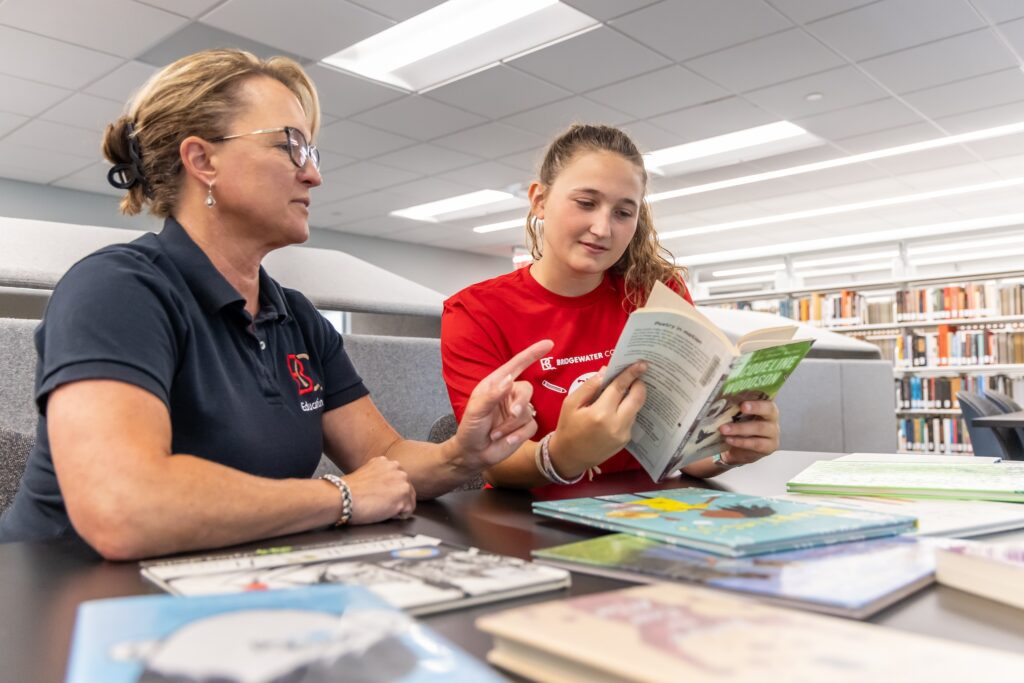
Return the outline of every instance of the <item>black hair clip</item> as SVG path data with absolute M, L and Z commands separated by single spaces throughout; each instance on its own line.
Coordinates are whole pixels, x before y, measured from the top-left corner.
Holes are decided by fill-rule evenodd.
M 141 149 L 134 132 L 134 126 L 130 122 L 126 126 L 126 135 L 128 142 L 128 148 L 131 163 L 117 163 L 108 171 L 107 180 L 113 187 L 124 190 L 130 189 L 137 184 L 141 184 L 147 197 L 152 197 L 151 191 L 142 166 Z

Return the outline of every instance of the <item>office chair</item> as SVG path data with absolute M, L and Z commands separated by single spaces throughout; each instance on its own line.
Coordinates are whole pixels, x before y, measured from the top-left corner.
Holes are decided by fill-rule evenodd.
M 993 456 L 1008 459 L 1022 459 L 1022 447 L 1016 433 L 1011 428 L 995 428 L 975 426 L 972 421 L 978 417 L 1002 414 L 1002 411 L 997 404 L 980 394 L 962 391 L 957 393 L 961 410 L 973 447 L 974 454 L 981 456 Z
M 26 465 L 27 459 L 34 445 L 35 440 L 34 435 L 26 434 L 0 426 L 0 512 L 6 510 L 13 500 Z
M 1011 397 L 1000 392 L 986 388 L 984 392 L 983 396 L 999 407 L 1000 411 L 1003 413 L 1017 412 L 1023 410 L 1020 404 Z M 1011 428 L 1016 436 L 1021 448 L 1017 458 L 1024 458 L 1024 428 Z
M 428 436 L 427 441 L 431 443 L 441 443 L 454 436 L 458 428 L 458 423 L 455 418 L 454 414 L 449 413 L 437 419 L 432 425 Z M 482 489 L 485 485 L 485 481 L 482 475 L 477 475 L 466 482 L 454 488 L 453 491 L 473 490 Z

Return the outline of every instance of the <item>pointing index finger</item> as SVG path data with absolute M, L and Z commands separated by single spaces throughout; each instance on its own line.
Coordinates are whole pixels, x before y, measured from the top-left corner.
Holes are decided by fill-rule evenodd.
M 552 340 L 548 339 L 537 342 L 521 351 L 491 374 L 491 378 L 503 378 L 510 375 L 514 380 L 533 363 L 540 359 L 542 356 L 553 348 L 554 344 Z

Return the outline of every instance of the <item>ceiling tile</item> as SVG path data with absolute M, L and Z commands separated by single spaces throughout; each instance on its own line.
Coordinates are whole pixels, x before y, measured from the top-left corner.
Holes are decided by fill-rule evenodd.
M 377 237 L 386 237 L 391 240 L 398 234 L 410 232 L 410 220 L 386 215 L 356 220 L 343 223 L 338 226 L 338 230 L 349 233 Z M 420 224 L 424 226 L 433 224 Z
M 626 124 L 619 126 L 630 138 L 642 153 L 675 146 L 684 142 L 677 134 L 658 127 L 645 121 L 637 121 Z
M 36 115 L 71 95 L 73 91 L 0 74 L 0 92 L 4 93 L 0 105 L 2 111 L 30 116 Z
M 942 168 L 926 168 L 919 172 L 906 172 L 901 176 L 901 180 L 919 191 L 930 191 L 948 188 L 992 182 L 1000 179 L 999 175 L 982 163 L 975 162 L 959 165 L 952 165 Z
M 861 66 L 881 83 L 897 93 L 906 93 L 965 78 L 1016 66 L 1016 60 L 1009 50 L 987 29 L 949 38 L 863 62 Z
M 630 120 L 630 116 L 582 97 L 572 97 L 505 118 L 501 121 L 538 134 L 550 138 L 564 131 L 573 123 L 582 122 L 615 125 Z
M 921 117 L 894 97 L 810 117 L 798 119 L 796 123 L 812 133 L 828 140 L 838 140 L 880 130 L 898 127 L 921 121 Z
M 951 134 L 963 133 L 998 126 L 1016 123 L 1024 122 L 1024 102 L 1015 102 L 1008 104 L 938 119 L 936 123 Z
M 490 118 L 499 118 L 564 98 L 573 93 L 505 65 L 499 65 L 428 92 L 427 97 Z
M 0 26 L 0 73 L 67 88 L 77 89 L 106 74 L 123 63 L 123 59 L 16 29 Z
M 781 12 L 794 21 L 800 23 L 806 23 L 852 9 L 876 1 L 874 0 L 815 0 L 811 2 L 804 0 L 771 0 L 773 5 Z
M 323 171 L 322 176 L 322 184 L 312 190 L 312 206 L 319 206 L 342 200 L 356 195 L 366 193 L 365 189 L 352 186 L 343 181 L 343 175 L 337 174 L 341 169 L 336 169 L 332 171 Z
M 935 119 L 956 114 L 1013 102 L 1024 100 L 1024 74 L 1017 67 L 974 77 L 905 95 L 903 99 L 929 117 Z
M 406 93 L 400 90 L 342 72 L 332 68 L 316 64 L 307 68 L 307 72 L 316 85 L 322 111 L 343 118 L 403 97 Z
M 498 160 L 502 163 L 522 170 L 529 174 L 531 178 L 538 172 L 540 165 L 547 150 L 547 146 L 503 157 Z
M 39 117 L 43 120 L 66 124 L 99 132 L 104 131 L 107 125 L 115 121 L 122 114 L 123 104 L 110 100 L 81 93 L 77 93 L 44 113 Z
M 586 93 L 586 97 L 640 118 L 649 117 L 727 96 L 728 92 L 685 68 L 675 65 L 670 67 L 632 78 L 619 83 Z
M 531 181 L 530 173 L 506 164 L 491 161 L 481 163 L 441 174 L 437 177 L 443 179 L 473 187 L 477 189 L 504 189 L 512 185 L 527 184 Z
M 875 160 L 871 163 L 875 166 L 900 177 L 904 174 L 912 174 L 955 166 L 971 165 L 977 163 L 972 155 L 964 149 L 958 146 L 952 146 Z
M 481 117 L 429 99 L 419 95 L 409 95 L 401 99 L 373 109 L 353 117 L 354 120 L 363 122 L 392 132 L 410 136 L 422 141 L 428 140 L 485 122 Z
M 408 197 L 397 195 L 389 190 L 366 192 L 335 202 L 316 206 L 317 225 L 338 225 L 342 223 L 361 219 L 386 215 L 391 211 L 404 208 L 410 205 L 410 201 Z
M 650 123 L 678 134 L 681 138 L 680 142 L 684 142 L 702 139 L 778 121 L 777 117 L 764 111 L 737 97 L 732 97 L 726 99 L 682 110 L 650 119 Z
M 685 66 L 726 88 L 739 92 L 750 90 L 789 80 L 842 65 L 844 60 L 799 29 L 791 29 L 686 62 Z
M 67 2 L 63 0 L 8 0 L 0 4 L 0 24 L 9 26 L 104 52 L 131 58 L 143 50 L 165 38 L 186 23 L 188 19 L 130 0 L 91 0 L 87 2 Z
M 396 21 L 403 21 L 426 11 L 440 4 L 446 0 L 348 0 L 353 4 L 358 5 Z
M 375 190 L 407 182 L 419 177 L 420 174 L 390 167 L 368 161 L 362 161 L 331 171 L 332 182 L 341 183 L 368 190 Z
M 731 0 L 727 2 L 665 2 L 638 11 L 609 23 L 615 28 L 677 61 L 681 61 L 746 42 L 791 27 L 791 22 L 761 0 Z
M 359 159 L 330 150 L 318 147 L 321 155 L 320 172 L 325 173 L 354 163 Z
M 1024 133 L 1015 135 L 978 141 L 964 145 L 962 145 L 979 157 L 987 161 L 1004 158 L 1010 156 L 1024 155 Z M 1024 169 L 1024 165 L 1019 168 Z
M 603 26 L 586 33 L 508 62 L 514 67 L 577 93 L 583 92 L 666 66 L 670 63 L 667 59 L 629 38 Z
M 930 123 L 916 123 L 908 125 L 870 133 L 844 139 L 836 145 L 847 153 L 852 154 L 878 150 L 943 137 L 944 133 L 936 126 Z
M 986 17 L 990 21 L 994 23 L 1002 23 L 1017 18 L 1024 17 L 1024 4 L 1017 0 L 972 0 L 972 4 L 980 10 Z
M 660 1 L 661 0 L 562 0 L 562 2 L 600 21 L 607 21 L 616 17 L 632 12 Z
M 377 158 L 383 164 L 425 175 L 436 175 L 448 170 L 469 166 L 481 162 L 479 157 L 430 144 L 420 144 L 397 151 L 382 155 Z
M 743 97 L 764 109 L 777 115 L 781 119 L 791 120 L 880 99 L 887 95 L 886 91 L 854 67 L 844 66 L 838 68 L 746 93 Z M 813 93 L 822 95 L 820 100 L 808 101 L 807 96 Z
M 102 194 L 120 198 L 125 194 L 125 190 L 120 190 L 111 186 L 107 180 L 107 175 L 110 165 L 105 162 L 99 162 L 91 165 L 56 181 L 52 185 L 83 191 Z
M 96 159 L 50 150 L 42 150 L 38 147 L 32 147 L 17 143 L 9 136 L 0 142 L 0 176 L 29 182 L 48 183 L 66 176 L 94 163 Z
M 310 59 L 322 59 L 392 26 L 395 22 L 359 6 L 340 0 L 305 0 L 298 15 L 293 2 L 287 0 L 229 0 L 201 18 L 202 23 L 284 50 L 294 52 Z M 305 17 L 316 17 L 315 21 L 306 21 Z
M 0 139 L 19 126 L 30 120 L 29 117 L 9 112 L 0 112 Z
M 404 203 L 396 208 L 406 208 L 410 206 L 476 191 L 473 187 L 463 184 L 437 178 L 425 178 L 389 188 L 387 191 L 403 199 Z
M 545 139 L 536 134 L 504 124 L 493 122 L 434 140 L 435 144 L 469 154 L 474 154 L 491 159 L 530 149 L 545 143 Z
M 6 137 L 4 142 L 11 143 L 39 150 L 46 150 L 46 153 L 55 152 L 65 153 L 97 161 L 102 160 L 101 145 L 101 134 L 96 131 L 35 119 L 20 128 Z
M 84 92 L 120 102 L 126 102 L 133 93 L 137 90 L 158 70 L 155 66 L 137 61 L 128 61 L 107 75 L 94 82 L 85 88 Z
M 293 53 L 282 50 L 236 34 L 227 32 L 201 23 L 190 23 L 174 34 L 145 52 L 137 56 L 136 60 L 161 68 L 180 58 L 205 49 L 222 48 L 234 48 L 248 51 L 263 59 L 279 55 L 289 56 L 301 62 L 301 57 Z
M 923 3 L 918 0 L 884 0 L 810 24 L 806 28 L 849 59 L 857 61 L 901 50 L 928 42 L 982 28 L 986 25 L 969 4 L 961 0 L 932 0 Z
M 191 18 L 197 18 L 224 0 L 175 0 L 171 3 L 166 2 L 166 0 L 135 0 L 144 4 L 154 6 Z
M 342 120 L 322 128 L 316 144 L 323 149 L 337 152 L 356 158 L 364 159 L 415 144 L 412 139 L 379 130 L 348 120 Z

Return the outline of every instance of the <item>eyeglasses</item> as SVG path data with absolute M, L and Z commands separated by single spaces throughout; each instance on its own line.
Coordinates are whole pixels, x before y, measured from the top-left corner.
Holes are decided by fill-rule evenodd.
M 301 131 L 293 127 L 285 126 L 280 128 L 263 129 L 240 134 L 219 137 L 211 139 L 210 142 L 219 142 L 247 136 L 284 132 L 286 134 L 289 157 L 295 166 L 302 168 L 306 165 L 307 161 L 312 160 L 315 169 L 319 171 L 320 163 L 320 157 L 318 149 L 314 146 L 309 144 Z

